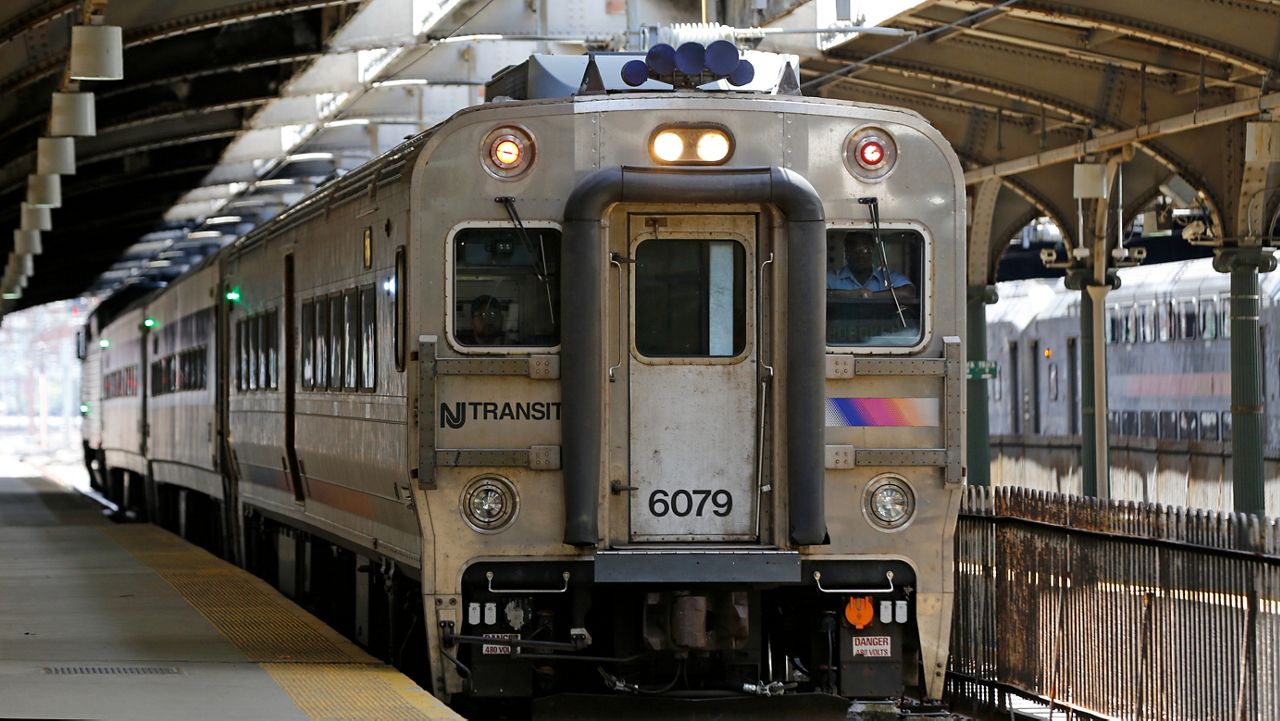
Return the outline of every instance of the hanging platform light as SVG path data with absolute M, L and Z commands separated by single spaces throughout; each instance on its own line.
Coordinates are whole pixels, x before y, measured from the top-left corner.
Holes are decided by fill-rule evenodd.
M 21 205 L 20 220 L 20 226 L 22 230 L 43 231 L 48 231 L 52 229 L 51 212 L 49 208 L 35 206 L 23 201 Z
M 72 28 L 69 73 L 71 80 L 123 80 L 123 52 L 122 29 L 118 26 L 94 25 L 77 25 Z
M 54 136 L 67 136 L 90 137 L 96 135 L 96 116 L 93 92 L 56 92 L 52 94 L 50 132 Z
M 37 140 L 37 174 L 75 175 L 76 170 L 75 142 L 73 137 L 42 137 Z
M 42 253 L 41 232 L 34 230 L 19 230 L 13 231 L 14 239 L 14 248 L 17 253 L 31 255 L 37 255 Z
M 46 208 L 58 208 L 62 205 L 60 175 L 43 175 L 37 174 L 28 176 L 27 195 L 27 203 L 34 206 Z

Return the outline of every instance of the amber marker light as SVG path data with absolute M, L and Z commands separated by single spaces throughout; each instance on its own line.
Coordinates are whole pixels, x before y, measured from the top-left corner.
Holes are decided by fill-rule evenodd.
M 505 167 L 511 167 L 517 164 L 521 156 L 521 150 L 518 144 L 512 139 L 503 139 L 494 145 L 493 158 L 498 165 Z
M 490 132 L 484 139 L 484 165 L 490 174 L 500 179 L 512 179 L 525 173 L 532 164 L 534 157 L 534 143 L 532 137 L 520 128 L 507 126 L 498 128 Z

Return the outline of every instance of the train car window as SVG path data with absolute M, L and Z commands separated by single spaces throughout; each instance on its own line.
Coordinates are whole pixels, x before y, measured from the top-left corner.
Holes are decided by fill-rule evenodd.
M 376 387 L 376 377 L 377 315 L 376 311 L 377 295 L 373 286 L 368 286 L 360 289 L 360 327 L 359 339 L 360 357 L 360 389 L 366 391 L 374 391 Z
M 1159 437 L 1163 439 L 1178 439 L 1178 413 L 1173 411 L 1161 411 L 1159 414 Z
M 394 357 L 397 371 L 405 371 L 406 325 L 406 301 L 407 293 L 405 284 L 406 266 L 406 256 L 404 246 L 400 246 L 396 251 L 395 260 L 395 274 L 389 291 L 393 296 L 394 321 L 393 325 L 394 335 Z
M 269 388 L 275 390 L 279 389 L 279 344 L 280 335 L 279 324 L 279 310 L 272 310 L 267 315 L 265 321 L 268 353 L 267 362 L 269 377 Z
M 1160 342 L 1166 342 L 1170 340 L 1172 336 L 1172 324 L 1170 318 L 1170 304 L 1162 301 L 1157 304 L 1157 315 L 1156 319 L 1157 331 L 1157 337 Z
M 661 239 L 643 241 L 635 250 L 635 341 L 638 352 L 648 357 L 735 357 L 745 348 L 746 304 L 746 251 L 740 243 L 728 240 Z
M 1184 411 L 1179 414 L 1179 430 L 1178 435 L 1180 439 L 1189 440 L 1199 440 L 1199 416 L 1196 412 L 1188 411 Z
M 992 387 L 993 399 L 1000 402 L 1003 398 L 1003 377 L 1002 364 L 998 362 L 995 365 Z
M 328 385 L 330 390 L 342 390 L 342 372 L 344 368 L 344 343 L 343 304 L 342 295 L 334 295 L 329 300 L 329 356 Z
M 315 340 L 316 323 L 315 304 L 311 302 L 304 302 L 301 307 L 301 346 L 300 350 L 301 380 L 302 388 L 309 389 L 314 387 Z
M 1058 368 L 1056 363 L 1050 363 L 1048 369 L 1048 380 L 1050 401 L 1055 401 L 1059 400 L 1059 377 Z
M 1231 338 L 1230 309 L 1230 296 L 1225 294 L 1219 298 L 1218 306 L 1221 312 L 1219 326 L 1220 330 L 1219 337 L 1224 338 Z
M 248 368 L 248 390 L 256 390 L 260 387 L 259 378 L 261 342 L 261 319 L 259 315 L 247 319 L 247 352 L 249 357 Z
M 1143 437 L 1158 438 L 1158 414 L 1153 411 L 1139 411 L 1139 435 Z
M 455 341 L 465 346 L 518 346 L 551 347 L 559 344 L 559 273 L 561 234 L 558 229 L 526 226 L 522 234 L 512 227 L 481 227 L 460 229 L 453 238 L 453 285 L 452 330 Z
M 1197 325 L 1196 312 L 1196 302 L 1191 300 L 1178 302 L 1179 310 L 1178 319 L 1180 320 L 1179 337 L 1192 341 L 1196 336 Z
M 921 320 L 926 312 L 921 303 L 924 272 L 924 240 L 919 232 L 912 230 L 889 230 L 881 232 L 879 240 L 867 229 L 836 229 L 829 232 L 827 238 L 828 257 L 834 259 L 827 273 L 827 343 L 832 346 L 913 346 L 920 342 L 923 332 Z
M 345 346 L 344 389 L 354 391 L 359 389 L 360 351 L 360 314 L 358 290 L 352 289 L 345 292 L 343 299 L 344 303 L 344 330 Z
M 1200 337 L 1209 340 L 1217 338 L 1217 305 L 1215 300 L 1211 299 L 1205 299 L 1200 304 L 1200 316 L 1199 327 Z
M 1115 342 L 1117 338 L 1122 337 L 1122 329 L 1118 328 L 1119 320 L 1119 315 L 1117 307 L 1113 306 L 1109 306 L 1106 310 L 1105 337 L 1105 342 L 1109 344 Z
M 1121 435 L 1128 436 L 1137 436 L 1139 423 L 1138 413 L 1134 411 L 1123 411 L 1121 414 Z
M 1107 423 L 1108 435 L 1113 436 L 1119 435 L 1120 431 L 1120 416 L 1119 412 L 1113 411 L 1107 413 Z
M 1232 440 L 1232 415 L 1230 411 L 1223 411 L 1221 415 L 1220 427 L 1221 431 L 1221 438 L 1224 442 Z
M 84 360 L 87 356 L 87 346 L 88 342 L 86 329 L 82 329 L 76 332 L 76 355 L 78 360 Z
M 1206 411 L 1199 414 L 1200 438 L 1207 441 L 1217 441 L 1220 439 L 1217 413 L 1212 411 Z
M 314 388 L 322 390 L 327 387 L 328 367 L 328 350 L 329 346 L 328 333 L 328 327 L 329 307 L 327 298 L 319 298 L 314 302 L 315 310 L 315 353 Z
M 1139 306 L 1140 342 L 1147 343 L 1155 342 L 1156 338 L 1155 325 L 1155 309 L 1153 305 L 1148 303 L 1144 303 Z
M 1129 306 L 1122 311 L 1124 326 L 1123 339 L 1125 343 L 1131 344 L 1135 342 L 1137 335 L 1137 328 L 1136 311 L 1133 306 Z

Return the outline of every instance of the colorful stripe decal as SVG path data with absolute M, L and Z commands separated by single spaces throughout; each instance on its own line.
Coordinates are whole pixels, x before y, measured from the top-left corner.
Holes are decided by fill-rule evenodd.
M 936 427 L 940 425 L 941 407 L 939 399 L 935 398 L 826 398 L 826 427 Z

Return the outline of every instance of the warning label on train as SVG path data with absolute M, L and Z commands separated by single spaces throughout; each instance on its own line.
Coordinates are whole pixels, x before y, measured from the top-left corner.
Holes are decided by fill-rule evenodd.
M 871 657 L 890 657 L 892 652 L 891 636 L 854 636 L 852 639 L 854 656 Z
M 512 651 L 511 647 L 506 645 L 492 644 L 483 644 L 482 649 L 482 655 L 510 655 Z M 487 633 L 482 636 L 487 639 L 504 640 L 519 638 L 519 634 L 509 633 Z

